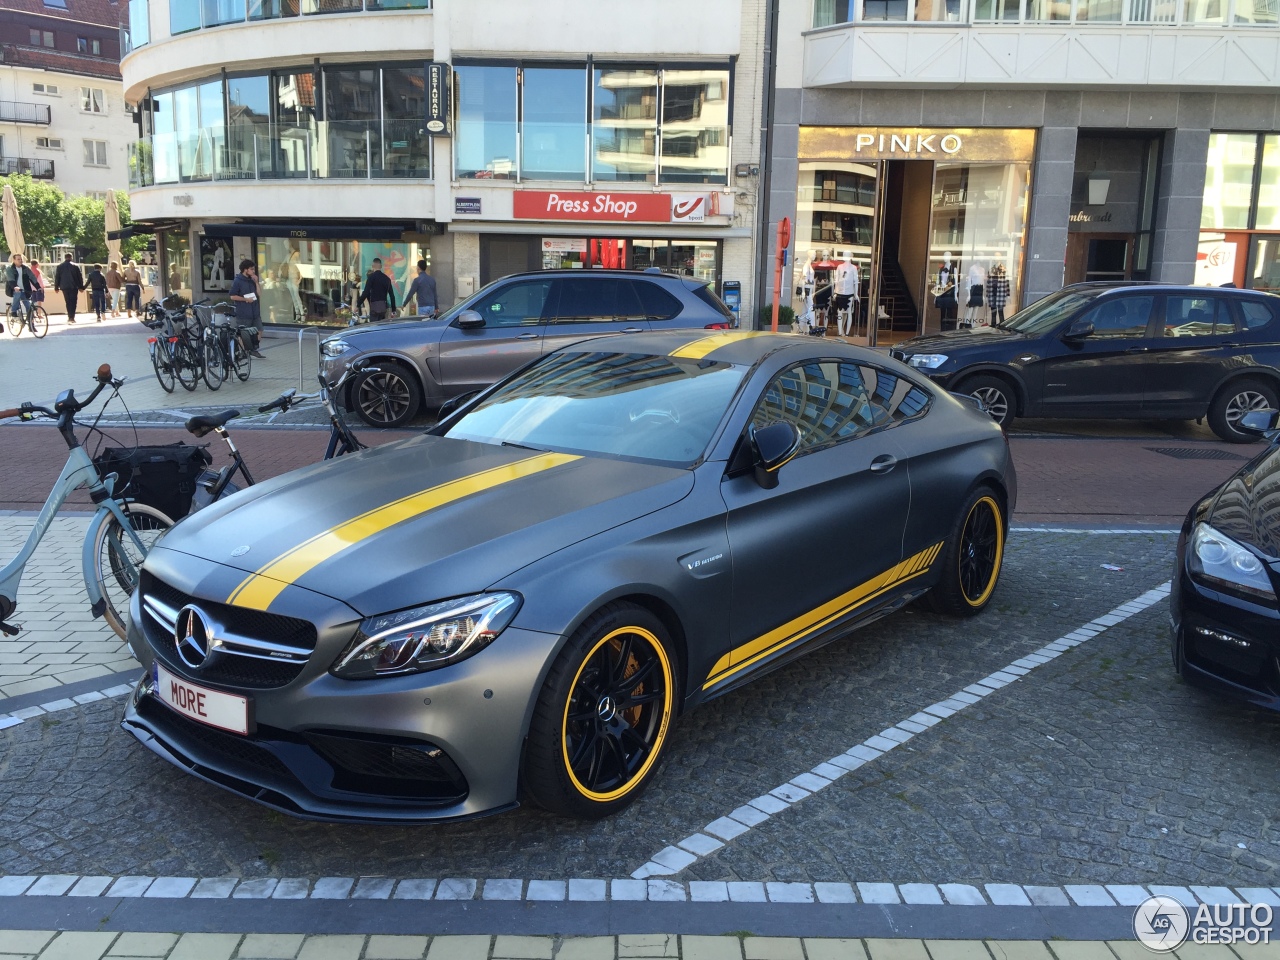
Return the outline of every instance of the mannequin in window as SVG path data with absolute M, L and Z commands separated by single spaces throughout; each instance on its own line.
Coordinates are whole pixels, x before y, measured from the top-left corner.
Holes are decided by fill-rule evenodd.
M 943 264 L 938 271 L 937 280 L 932 292 L 935 298 L 935 305 L 940 312 L 941 328 L 945 330 L 954 327 L 957 314 L 958 301 L 956 291 L 958 265 L 953 265 L 951 252 L 945 252 L 943 256 Z
M 280 273 L 280 278 L 283 282 L 292 300 L 292 308 L 295 321 L 303 321 L 306 317 L 306 312 L 301 301 L 299 288 L 301 279 L 301 271 L 299 265 L 300 251 L 294 249 L 290 253 L 286 263 Z
M 1010 284 L 1003 264 L 996 263 L 992 267 L 987 279 L 986 288 L 986 298 L 990 313 L 990 321 L 992 325 L 998 325 L 1004 321 L 1005 307 L 1009 299 L 1010 289 Z
M 810 251 L 802 272 L 802 281 L 800 291 L 802 300 L 801 315 L 799 322 L 802 328 L 800 332 L 807 332 L 813 321 L 813 294 L 816 280 L 814 264 L 814 252 Z
M 986 279 L 986 272 L 982 265 L 974 262 L 968 270 L 966 286 L 968 293 L 964 324 L 970 327 L 981 325 L 985 325 L 984 294 Z
M 835 307 L 837 312 L 838 331 L 841 337 L 848 336 L 852 323 L 852 318 L 856 313 L 860 296 L 860 275 L 857 266 L 852 262 L 851 253 L 845 253 L 843 261 L 836 267 L 833 290 Z

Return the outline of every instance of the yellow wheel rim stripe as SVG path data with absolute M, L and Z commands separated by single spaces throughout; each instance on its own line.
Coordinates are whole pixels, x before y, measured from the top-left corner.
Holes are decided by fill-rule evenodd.
M 987 601 L 995 587 L 1002 564 L 1004 530 L 1001 508 L 992 496 L 983 496 L 972 507 L 961 530 L 962 538 L 965 529 L 976 510 L 984 504 L 989 506 L 994 519 L 996 535 L 996 552 L 992 572 L 986 587 L 978 599 L 971 599 L 966 595 L 962 585 L 960 593 L 971 607 L 980 607 Z M 959 580 L 959 565 L 961 558 L 958 550 L 957 563 L 957 575 Z

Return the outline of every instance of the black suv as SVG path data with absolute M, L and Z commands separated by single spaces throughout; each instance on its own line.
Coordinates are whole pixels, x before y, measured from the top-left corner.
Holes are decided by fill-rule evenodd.
M 1280 296 L 1250 290 L 1153 284 L 1086 283 L 1071 285 L 1031 305 L 995 327 L 978 327 L 913 338 L 894 347 L 890 355 L 924 372 L 945 389 L 976 397 L 996 421 L 1006 426 L 1015 416 L 1050 418 L 1208 419 L 1212 430 L 1227 442 L 1255 442 L 1257 434 L 1237 429 L 1238 419 L 1250 410 L 1276 408 L 1280 387 Z

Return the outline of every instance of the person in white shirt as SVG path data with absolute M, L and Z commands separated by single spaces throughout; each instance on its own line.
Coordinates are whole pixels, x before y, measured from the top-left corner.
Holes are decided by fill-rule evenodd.
M 833 289 L 835 305 L 837 312 L 839 333 L 842 337 L 848 335 L 852 327 L 852 322 L 860 297 L 860 277 L 858 267 L 850 260 L 850 255 L 846 254 L 845 260 L 840 263 L 836 270 Z

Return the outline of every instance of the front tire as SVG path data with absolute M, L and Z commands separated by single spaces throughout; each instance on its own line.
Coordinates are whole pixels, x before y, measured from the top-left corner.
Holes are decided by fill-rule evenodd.
M 94 546 L 96 583 L 105 602 L 104 618 L 118 636 L 125 639 L 130 598 L 138 583 L 139 570 L 147 552 L 159 534 L 173 525 L 173 521 L 161 511 L 140 502 L 130 502 L 124 506 L 129 522 L 142 541 L 145 549 L 140 553 L 137 546 L 114 515 L 100 527 Z
M 536 703 L 522 767 L 522 783 L 531 800 L 555 814 L 582 819 L 597 819 L 614 814 L 634 802 L 655 775 L 661 763 L 680 688 L 673 644 L 662 622 L 648 610 L 626 603 L 613 603 L 594 614 L 571 636 L 552 668 Z
M 1268 384 L 1260 380 L 1249 378 L 1242 378 L 1229 382 L 1215 397 L 1209 409 L 1209 424 L 1214 433 L 1223 440 L 1233 443 L 1251 443 L 1261 439 L 1258 435 L 1239 430 L 1237 424 L 1243 415 L 1254 410 L 1278 408 L 1276 391 Z
M 1007 530 L 1001 500 L 992 488 L 983 486 L 970 494 L 958 516 L 943 554 L 941 579 L 927 595 L 928 605 L 936 612 L 959 617 L 975 616 L 987 606 L 997 585 L 1002 565 L 1005 537 Z
M 966 380 L 955 392 L 969 395 L 977 399 L 989 416 L 1001 427 L 1006 428 L 1012 423 L 1016 414 L 1016 395 L 1011 383 L 999 377 L 984 375 Z
M 422 391 L 413 373 L 400 364 L 392 362 L 378 362 L 379 370 L 367 372 L 358 376 L 352 385 L 350 394 L 352 406 L 363 421 L 371 426 L 383 428 L 393 428 L 401 426 L 411 420 L 417 413 L 421 405 Z
M 172 358 L 176 376 L 178 381 L 184 389 L 190 392 L 195 390 L 200 381 L 202 373 L 202 365 L 196 349 L 186 338 L 181 338 L 173 346 Z
M 222 344 L 215 338 L 209 338 L 204 341 L 204 367 L 203 376 L 207 387 L 212 391 L 216 391 L 228 377 L 227 364 Z
M 162 340 L 152 345 L 151 359 L 158 382 L 166 393 L 173 393 L 175 388 L 175 382 L 173 366 L 169 359 L 170 355 Z

